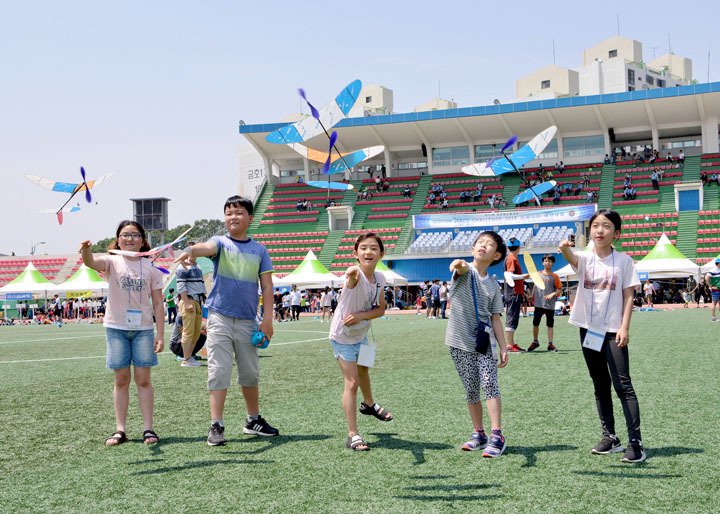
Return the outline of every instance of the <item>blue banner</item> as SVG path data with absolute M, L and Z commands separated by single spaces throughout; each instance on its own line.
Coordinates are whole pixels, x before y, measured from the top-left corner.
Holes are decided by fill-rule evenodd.
M 5 298 L 5 299 L 9 301 L 16 300 L 14 301 L 23 300 L 31 300 L 32 298 L 32 293 L 28 292 L 26 292 L 21 293 L 6 293 Z
M 581 205 L 540 209 L 514 210 L 482 213 L 482 212 L 462 214 L 427 214 L 413 215 L 413 226 L 414 230 L 446 228 L 450 229 L 495 226 L 505 226 L 552 223 L 572 222 L 589 220 L 598 208 L 596 204 Z

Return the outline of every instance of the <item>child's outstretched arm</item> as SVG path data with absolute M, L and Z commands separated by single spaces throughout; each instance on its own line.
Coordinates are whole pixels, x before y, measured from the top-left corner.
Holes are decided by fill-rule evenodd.
M 506 341 L 504 335 L 504 329 L 500 315 L 495 313 L 491 315 L 491 323 L 495 337 L 498 342 L 499 358 L 498 367 L 502 368 L 506 366 L 508 362 L 508 355 Z
M 449 268 L 452 274 L 454 279 L 458 276 L 463 275 L 468 272 L 469 268 L 469 264 L 465 260 L 461 259 L 456 259 L 451 263 Z
M 578 262 L 577 256 L 572 249 L 573 244 L 567 239 L 560 242 L 558 249 L 562 254 L 565 259 L 570 263 L 572 267 L 577 268 Z
M 194 264 L 196 257 L 213 257 L 217 252 L 217 245 L 212 242 L 205 242 L 186 247 L 180 255 L 173 261 L 180 264 L 185 268 Z
M 81 243 L 79 251 L 81 255 L 83 262 L 86 266 L 95 270 L 99 272 L 105 272 L 105 264 L 101 262 L 95 261 L 91 248 L 91 241 L 86 240 Z

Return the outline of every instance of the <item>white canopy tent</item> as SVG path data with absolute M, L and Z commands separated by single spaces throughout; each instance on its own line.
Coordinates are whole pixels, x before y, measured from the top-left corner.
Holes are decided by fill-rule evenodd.
M 651 278 L 678 278 L 687 277 L 691 275 L 696 276 L 699 272 L 699 266 L 695 263 L 687 258 L 674 246 L 666 235 L 662 234 L 655 246 L 643 259 L 636 263 L 636 272 L 647 272 Z
M 307 254 L 299 266 L 289 274 L 282 278 L 277 278 L 273 276 L 273 287 L 286 287 L 294 285 L 304 288 L 313 289 L 323 288 L 327 286 L 332 287 L 339 287 L 342 283 L 343 279 L 335 275 L 329 271 L 322 265 L 313 251 L 309 250 Z

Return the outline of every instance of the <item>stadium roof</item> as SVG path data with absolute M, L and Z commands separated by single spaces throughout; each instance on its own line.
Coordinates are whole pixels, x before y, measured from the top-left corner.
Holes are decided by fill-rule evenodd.
M 528 139 L 550 125 L 556 125 L 560 137 L 582 135 L 607 134 L 609 127 L 613 129 L 618 142 L 651 140 L 653 130 L 661 138 L 699 136 L 706 121 L 720 116 L 720 82 L 609 94 L 570 97 L 503 104 L 345 119 L 337 125 L 341 150 L 346 151 L 379 144 L 385 145 L 391 152 L 418 151 L 422 142 L 431 147 L 468 144 L 485 144 L 499 142 L 516 133 L 522 139 Z M 239 130 L 257 150 L 274 160 L 300 157 L 286 145 L 277 145 L 266 142 L 264 135 L 288 123 L 240 125 Z M 321 150 L 327 143 L 325 137 L 317 137 L 308 145 Z

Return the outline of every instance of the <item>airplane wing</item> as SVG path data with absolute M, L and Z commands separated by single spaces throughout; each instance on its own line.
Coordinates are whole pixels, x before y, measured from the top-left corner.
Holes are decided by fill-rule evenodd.
M 355 189 L 353 185 L 348 183 L 338 182 L 312 181 L 306 183 L 307 186 L 323 189 L 327 189 L 335 191 L 343 191 Z
M 318 111 L 320 120 L 309 116 L 298 122 L 280 128 L 267 135 L 266 140 L 271 143 L 280 144 L 300 143 L 323 133 L 322 125 L 329 130 L 347 116 L 359 97 L 362 86 L 361 80 L 355 80 L 342 90 L 333 101 Z
M 110 178 L 114 173 L 110 173 L 96 179 L 90 180 L 86 182 L 87 184 L 87 188 L 90 189 L 102 183 Z
M 525 190 L 513 198 L 513 203 L 517 205 L 527 202 L 532 201 L 551 190 L 557 185 L 556 181 L 552 180 L 551 181 L 543 182 Z
M 120 250 L 119 249 L 109 250 L 109 253 L 132 257 L 138 257 L 155 256 L 159 255 L 164 251 L 179 242 L 185 239 L 186 235 L 191 231 L 193 227 L 191 227 L 178 236 L 176 239 L 169 243 L 164 244 L 146 251 L 139 252 Z
M 59 182 L 36 175 L 27 174 L 26 178 L 35 184 L 46 189 L 57 192 L 69 193 L 73 193 L 80 183 Z
M 518 168 L 538 157 L 552 140 L 555 135 L 557 130 L 556 126 L 551 126 L 546 129 L 537 135 L 529 142 L 521 148 L 509 156 L 517 168 Z M 477 176 L 495 176 L 514 171 L 513 167 L 507 159 L 503 157 L 499 157 L 492 161 L 489 166 L 485 163 L 479 163 L 463 167 L 461 171 L 467 174 Z
M 72 207 L 67 207 L 63 208 L 61 212 L 66 213 L 70 213 L 79 211 L 81 208 L 77 206 L 70 206 Z M 37 212 L 44 214 L 57 214 L 58 210 L 57 209 L 47 208 L 48 209 L 43 209 Z

